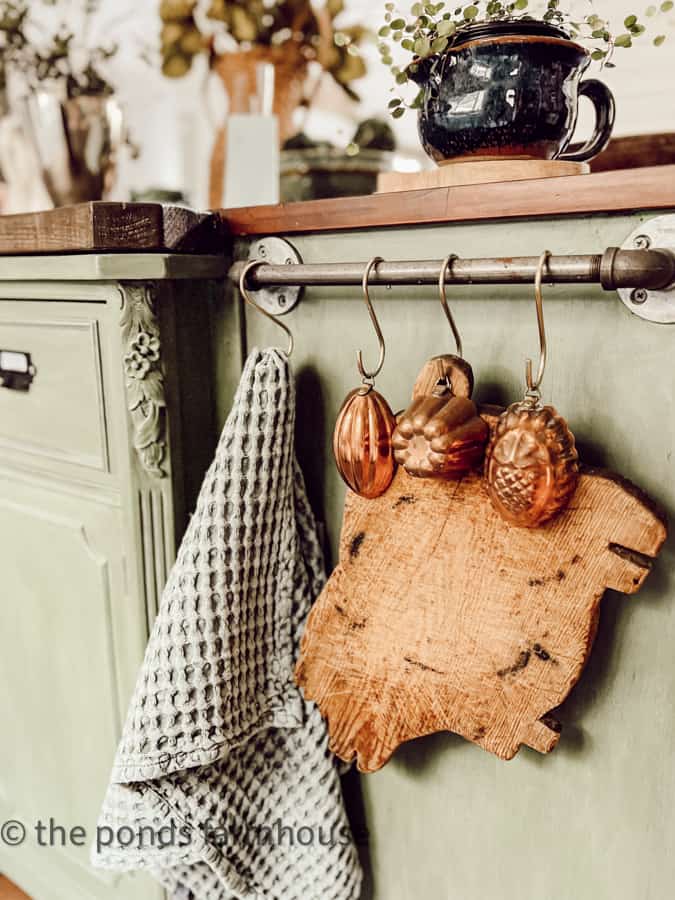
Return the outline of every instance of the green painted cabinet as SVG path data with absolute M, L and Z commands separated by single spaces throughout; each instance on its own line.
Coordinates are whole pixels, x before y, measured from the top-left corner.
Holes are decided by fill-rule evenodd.
M 457 737 L 439 734 L 404 746 L 380 773 L 348 782 L 353 818 L 370 833 L 364 856 L 370 883 L 364 898 L 392 900 L 660 900 L 672 896 L 675 879 L 675 765 L 675 718 L 672 709 L 675 692 L 675 536 L 671 536 L 642 593 L 630 598 L 610 593 L 604 600 L 599 633 L 589 667 L 559 715 L 564 724 L 560 746 L 547 758 L 525 749 L 507 764 Z M 570 420 L 585 462 L 612 468 L 641 486 L 675 518 L 675 326 L 655 325 L 632 316 L 616 296 L 595 287 L 546 287 L 544 296 L 550 358 L 542 393 Z M 298 449 L 314 508 L 327 525 L 334 561 L 345 491 L 331 460 L 331 431 L 342 400 L 359 382 L 354 353 L 363 348 L 366 366 L 377 361 L 377 344 L 359 288 L 311 288 L 285 321 L 294 333 L 299 398 Z M 642 213 L 359 230 L 288 236 L 307 263 L 367 260 L 376 253 L 390 260 L 440 259 L 450 252 L 466 257 L 537 256 L 545 249 L 564 254 L 600 252 L 623 243 L 639 224 L 652 216 Z M 537 359 L 538 343 L 533 287 L 451 287 L 447 293 L 476 375 L 478 401 L 506 404 L 523 396 L 526 356 Z M 407 407 L 416 375 L 428 357 L 455 349 L 434 288 L 376 288 L 371 293 L 387 343 L 387 361 L 376 385 L 396 411 Z M 246 309 L 248 346 L 285 345 L 285 337 L 261 316 Z M 246 256 L 249 242 L 242 240 L 236 254 Z
M 28 393 L 0 390 L 0 819 L 45 820 L 93 829 L 119 731 L 167 571 L 226 414 L 248 349 L 286 341 L 273 324 L 243 305 L 231 286 L 223 287 L 227 260 L 125 255 L 0 260 L 0 349 L 30 352 L 37 371 Z M 349 806 L 360 837 L 368 876 L 364 900 L 665 900 L 675 883 L 674 718 L 670 710 L 675 692 L 675 562 L 672 536 L 644 589 L 634 599 L 608 593 L 591 664 L 560 714 L 564 727 L 561 744 L 548 758 L 524 749 L 512 763 L 503 763 L 455 736 L 439 735 L 405 745 L 378 775 L 346 779 Z M 543 394 L 571 421 L 585 462 L 614 469 L 637 483 L 672 513 L 675 509 L 675 377 L 672 360 L 675 326 L 657 326 L 633 317 L 617 298 L 597 287 L 557 287 L 544 290 L 550 358 Z M 311 288 L 285 320 L 294 332 L 298 395 L 297 448 L 315 510 L 326 529 L 334 562 L 345 491 L 332 463 L 331 434 L 338 408 L 358 380 L 354 352 L 363 348 L 366 364 L 377 358 L 377 346 L 359 289 Z M 650 213 L 637 213 L 351 230 L 289 236 L 306 262 L 441 258 L 450 252 L 475 257 L 597 252 L 622 243 Z M 468 356 L 475 370 L 478 402 L 506 403 L 522 396 L 525 358 L 538 351 L 534 293 L 528 287 L 467 287 L 448 290 Z M 375 289 L 372 295 L 387 342 L 387 361 L 377 385 L 396 410 L 406 407 L 416 374 L 427 359 L 454 346 L 433 288 Z M 161 892 L 145 877 L 110 878 L 89 869 L 87 847 L 40 848 L 29 838 L 21 848 L 0 847 L 0 868 L 38 900 L 159 900 Z M 246 257 L 250 241 L 240 240 L 232 255 Z
M 0 869 L 37 900 L 160 900 L 164 893 L 147 876 L 118 877 L 92 870 L 87 857 L 126 708 L 175 547 L 214 445 L 209 337 L 213 306 L 222 287 L 223 259 L 126 256 L 0 260 L 0 351 L 29 354 L 36 373 L 28 391 L 0 388 L 0 722 L 0 822 L 17 819 L 28 831 L 19 847 L 0 846 Z

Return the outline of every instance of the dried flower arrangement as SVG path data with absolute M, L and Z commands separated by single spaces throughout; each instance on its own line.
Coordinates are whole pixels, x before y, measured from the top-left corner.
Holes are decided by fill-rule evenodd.
M 0 0 L 0 88 L 5 88 L 7 72 L 12 69 L 22 75 L 28 87 L 35 87 L 42 82 L 50 81 L 62 84 L 69 98 L 86 95 L 112 94 L 113 89 L 102 73 L 102 65 L 117 53 L 117 46 L 85 48 L 77 38 L 72 25 L 56 20 L 54 30 L 44 29 L 45 7 L 59 8 L 59 0 Z M 88 21 L 100 8 L 101 0 L 81 0 L 78 21 L 80 33 L 86 33 Z M 73 15 L 73 3 L 68 4 L 69 17 Z
M 318 9 L 308 0 L 280 0 L 276 2 L 261 0 L 209 0 L 205 5 L 198 0 L 161 0 L 160 13 L 163 24 L 161 36 L 163 73 L 169 77 L 182 77 L 189 71 L 195 57 L 203 53 L 215 55 L 252 46 L 280 47 L 295 44 L 307 61 L 316 61 L 352 98 L 357 99 L 351 84 L 365 74 L 365 64 L 358 48 L 367 31 L 361 26 L 338 26 L 336 21 L 344 11 L 344 0 L 328 0 Z

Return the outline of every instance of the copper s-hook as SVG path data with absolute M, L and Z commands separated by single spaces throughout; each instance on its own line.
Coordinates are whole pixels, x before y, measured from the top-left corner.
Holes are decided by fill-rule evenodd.
M 386 351 L 386 347 L 383 335 L 376 315 L 369 294 L 369 281 L 372 270 L 384 259 L 376 256 L 366 265 L 362 281 L 362 287 L 365 301 L 371 320 L 378 339 L 380 355 L 378 364 L 376 368 L 373 372 L 369 372 L 365 369 L 363 361 L 363 355 L 361 349 L 357 353 L 357 366 L 364 383 L 372 383 L 382 369 L 385 359 Z
M 457 356 L 463 358 L 462 340 L 453 315 L 449 307 L 447 298 L 446 283 L 448 269 L 450 269 L 450 274 L 452 274 L 452 263 L 459 257 L 455 254 L 449 254 L 442 263 L 439 279 L 439 285 L 440 301 L 447 320 L 451 328 L 456 344 Z
M 544 272 L 548 265 L 551 255 L 551 251 L 544 251 L 539 260 L 535 280 L 535 294 L 538 326 L 540 343 L 540 357 L 537 377 L 534 381 L 532 369 L 533 365 L 531 358 L 526 361 L 526 380 L 529 394 L 537 397 L 544 377 L 547 359 L 547 343 L 544 320 L 542 286 Z
M 246 282 L 250 273 L 258 267 L 266 263 L 264 260 L 253 260 L 246 265 L 242 271 L 239 283 L 239 289 L 241 294 L 246 302 L 260 313 L 273 322 L 286 333 L 289 340 L 288 348 L 285 352 L 288 358 L 292 355 L 294 347 L 294 340 L 292 332 L 282 321 L 259 305 L 250 295 L 246 286 Z

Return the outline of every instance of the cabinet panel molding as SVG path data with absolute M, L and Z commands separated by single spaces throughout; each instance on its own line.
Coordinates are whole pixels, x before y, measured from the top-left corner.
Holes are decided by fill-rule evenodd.
M 63 462 L 105 473 L 110 472 L 108 423 L 106 419 L 99 324 L 96 319 L 35 319 L 27 317 L 0 318 L 0 348 L 30 353 L 37 370 L 33 383 L 27 393 L 0 388 L 0 447 L 20 457 L 24 454 L 55 462 Z
M 139 524 L 142 540 L 140 549 L 145 582 L 146 612 L 149 632 L 157 614 L 160 599 L 166 583 L 169 569 L 175 556 L 174 533 L 164 496 L 161 491 L 147 490 L 138 490 L 138 510 Z

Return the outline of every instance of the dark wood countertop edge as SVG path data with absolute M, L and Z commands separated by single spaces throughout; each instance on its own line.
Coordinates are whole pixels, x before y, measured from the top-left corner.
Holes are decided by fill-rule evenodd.
M 151 253 L 217 255 L 225 253 L 229 238 L 240 236 L 297 234 L 527 218 L 617 213 L 644 210 L 656 211 L 675 208 L 675 164 L 579 176 L 412 191 L 272 206 L 251 207 L 207 213 L 159 203 L 130 203 L 92 202 L 35 213 L 0 216 L 0 256 L 86 253 Z
M 0 255 L 13 255 L 72 253 L 149 252 L 197 254 L 223 254 L 226 243 L 226 233 L 220 216 L 161 203 L 136 203 L 90 202 L 38 212 L 0 216 Z
M 479 221 L 501 219 L 614 213 L 675 208 L 675 164 L 586 175 L 433 189 L 267 206 L 249 207 L 219 211 L 227 231 L 232 236 L 278 235 Z

